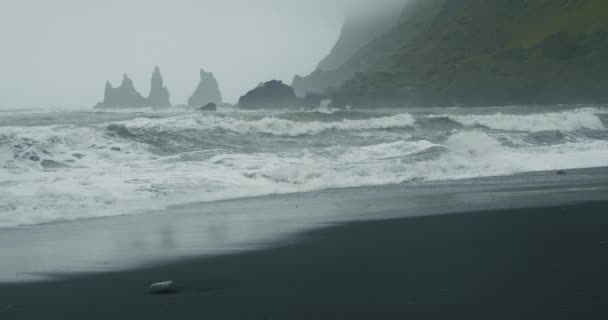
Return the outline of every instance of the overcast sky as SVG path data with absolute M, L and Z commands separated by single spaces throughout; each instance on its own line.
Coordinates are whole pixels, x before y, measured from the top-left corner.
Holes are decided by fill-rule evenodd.
M 152 0 L 2 0 L 0 4 L 0 107 L 75 106 L 90 107 L 103 98 L 104 81 L 109 80 L 115 85 L 119 84 L 123 73 L 128 73 L 141 93 L 147 96 L 151 72 L 156 64 L 160 67 L 175 104 L 184 103 L 197 85 L 200 67 L 215 73 L 226 100 L 234 103 L 238 97 L 264 80 L 277 79 L 290 83 L 294 74 L 308 74 L 330 50 L 337 38 L 345 16 L 355 7 L 362 12 L 378 6 L 378 0 L 179 0 L 164 1 Z M 402 0 L 381 0 L 388 3 Z

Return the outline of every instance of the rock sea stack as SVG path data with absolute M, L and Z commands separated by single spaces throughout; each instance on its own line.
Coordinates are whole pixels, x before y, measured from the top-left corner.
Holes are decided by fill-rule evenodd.
M 239 99 L 239 107 L 245 109 L 262 109 L 266 108 L 273 109 L 280 108 L 297 107 L 302 105 L 302 101 L 296 97 L 293 88 L 277 80 L 272 80 L 261 84 L 256 88 L 250 91 Z
M 188 105 L 196 107 L 200 106 L 204 106 L 210 103 L 218 105 L 222 105 L 222 97 L 221 93 L 219 89 L 219 85 L 213 74 L 200 69 L 200 80 L 198 86 L 195 91 L 192 95 L 188 100 Z
M 171 106 L 170 99 L 170 95 L 168 89 L 164 85 L 162 76 L 159 67 L 155 67 L 154 71 L 152 75 L 151 86 L 150 93 L 147 100 L 150 107 L 157 108 L 167 108 Z
M 127 74 L 124 74 L 120 87 L 113 87 L 110 82 L 106 82 L 103 101 L 97 104 L 94 108 L 103 109 L 140 108 L 150 107 L 155 108 L 166 108 L 171 106 L 170 99 L 170 95 L 168 90 L 164 85 L 162 76 L 159 68 L 156 66 L 152 75 L 150 94 L 147 98 L 143 97 L 135 88 L 133 81 L 129 78 Z

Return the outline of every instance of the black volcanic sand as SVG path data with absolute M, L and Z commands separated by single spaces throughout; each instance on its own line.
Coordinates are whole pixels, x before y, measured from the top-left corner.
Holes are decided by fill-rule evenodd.
M 302 234 L 300 238 L 280 247 L 242 254 L 188 260 L 164 266 L 125 272 L 84 276 L 48 283 L 0 285 L 0 319 L 608 319 L 608 202 L 595 202 L 569 206 L 483 212 L 353 223 Z M 182 285 L 181 291 L 173 295 L 155 296 L 147 295 L 147 286 L 152 282 L 170 279 Z

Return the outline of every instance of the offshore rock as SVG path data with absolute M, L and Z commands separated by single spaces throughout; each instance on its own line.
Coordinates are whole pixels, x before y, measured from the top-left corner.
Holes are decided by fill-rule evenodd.
M 152 75 L 151 85 L 151 89 L 147 100 L 150 107 L 157 108 L 167 108 L 171 106 L 170 99 L 170 94 L 167 88 L 163 84 L 163 79 L 159 67 L 155 67 L 154 71 Z
M 222 97 L 217 80 L 214 77 L 213 73 L 208 73 L 201 69 L 200 72 L 200 80 L 198 86 L 195 91 L 192 95 L 188 100 L 188 106 L 204 106 L 210 103 L 213 103 L 217 105 L 222 105 Z
M 120 87 L 114 88 L 109 81 L 105 85 L 104 100 L 96 105 L 95 108 L 113 109 L 124 108 L 142 108 L 146 107 L 159 108 L 166 108 L 171 106 L 170 99 L 170 95 L 168 90 L 164 85 L 162 76 L 159 68 L 156 66 L 152 75 L 150 94 L 146 99 L 136 90 L 132 80 L 125 74 Z
M 209 112 L 213 112 L 217 111 L 217 104 L 214 103 L 210 103 L 206 105 L 199 108 L 198 110 L 201 111 Z
M 132 80 L 125 74 L 124 74 L 122 82 L 119 87 L 115 88 L 111 85 L 109 81 L 106 83 L 103 102 L 98 103 L 94 108 L 140 108 L 148 106 L 147 99 L 142 96 L 135 88 Z
M 297 107 L 302 105 L 302 102 L 296 96 L 292 87 L 286 85 L 282 82 L 277 80 L 273 80 L 261 84 L 256 88 L 250 91 L 239 99 L 239 107 L 246 109 L 260 109 L 269 108 L 273 109 L 280 108 Z

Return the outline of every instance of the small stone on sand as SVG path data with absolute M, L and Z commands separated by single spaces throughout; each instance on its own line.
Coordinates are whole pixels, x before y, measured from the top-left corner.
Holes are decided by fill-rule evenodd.
M 149 290 L 148 290 L 150 294 L 160 295 L 165 294 L 169 294 L 177 292 L 176 284 L 172 281 L 164 281 L 166 282 L 161 282 L 155 283 L 150 285 Z

